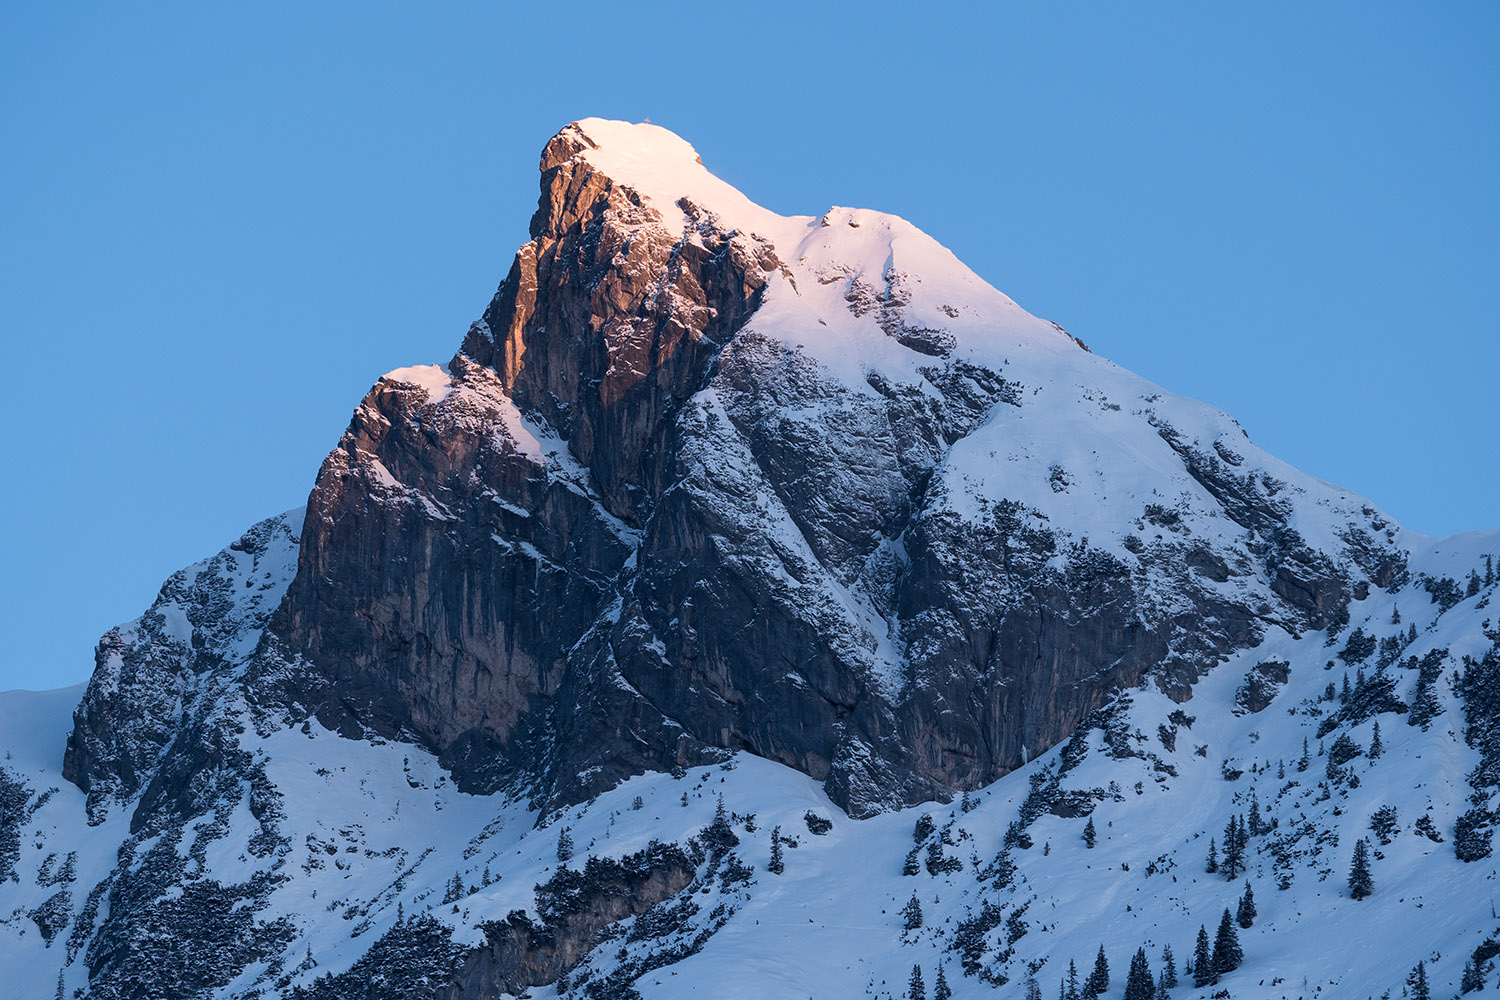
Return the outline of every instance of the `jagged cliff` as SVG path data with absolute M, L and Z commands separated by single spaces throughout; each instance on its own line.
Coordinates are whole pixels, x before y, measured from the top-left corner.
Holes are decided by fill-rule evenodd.
M 588 797 L 635 773 L 700 763 L 741 748 L 809 773 L 856 815 L 982 786 L 1062 739 L 1114 689 L 1150 676 L 1179 698 L 1203 670 L 1275 624 L 1297 631 L 1335 622 L 1355 592 L 1392 583 L 1403 565 L 1395 528 L 1362 501 L 1289 470 L 1256 450 L 1229 418 L 1119 371 L 1053 325 L 1027 315 L 902 219 L 838 208 L 819 218 L 783 218 L 758 208 L 704 170 L 690 146 L 660 128 L 590 120 L 567 127 L 545 147 L 533 230 L 488 308 L 448 365 L 394 371 L 372 389 L 321 470 L 308 504 L 296 574 L 248 674 L 247 697 L 293 722 L 310 712 L 338 731 L 413 740 L 441 755 L 465 789 L 510 789 L 556 805 Z M 110 740 L 98 705 L 85 704 L 69 774 L 87 786 L 113 773 L 127 791 L 134 763 L 97 760 L 90 746 Z
M 811 859 L 832 803 L 859 819 L 986 788 L 992 817 L 1029 827 L 1082 816 L 1206 768 L 1234 782 L 1260 732 L 1235 728 L 1292 690 L 1322 691 L 1316 670 L 1359 621 L 1340 658 L 1355 668 L 1379 654 L 1381 675 L 1411 648 L 1409 704 L 1383 679 L 1350 695 L 1379 705 L 1322 719 L 1351 731 L 1381 712 L 1415 712 L 1425 734 L 1441 672 L 1485 651 L 1468 613 L 1439 620 L 1463 599 L 1484 608 L 1489 590 L 1449 591 L 1485 549 L 1472 539 L 1443 554 L 1356 496 L 1301 474 L 1258 449 L 1231 417 L 1127 373 L 992 288 L 909 222 L 863 209 L 787 218 L 762 209 L 706 171 L 689 145 L 662 128 L 589 119 L 566 127 L 543 150 L 539 207 L 507 277 L 448 363 L 395 370 L 376 382 L 321 468 L 305 509 L 261 523 L 222 553 L 173 577 L 144 617 L 105 636 L 67 741 L 60 798 L 45 812 L 47 767 L 0 779 L 0 875 L 25 855 L 23 824 L 77 806 L 99 855 L 60 874 L 57 859 L 35 864 L 38 897 L 11 915 L 59 946 L 99 1000 L 143 996 L 486 996 L 581 977 L 577 995 L 628 997 L 642 975 L 696 954 L 751 901 L 752 877 L 728 842 L 763 843 L 767 816 Z M 1200 710 L 1240 741 L 1233 751 L 1209 744 L 1176 704 L 1200 697 L 1227 661 L 1236 680 Z M 581 877 L 537 843 L 535 827 L 575 821 L 591 831 Z M 978 819 L 927 848 L 929 876 L 963 872 L 954 838 L 988 836 Z M 1405 635 L 1416 573 L 1447 644 Z M 704 827 L 712 777 L 735 770 L 731 816 Z M 889 848 L 885 818 L 854 828 L 841 816 L 832 839 Z M 1286 738 L 1331 710 L 1291 703 Z M 1454 830 L 1462 798 L 1451 782 L 1435 812 Z M 1004 866 L 974 857 L 975 894 Z M 1328 796 L 1284 807 L 1344 815 Z M 1185 818 L 1153 848 L 1175 859 Z M 963 969 L 1001 978 L 1015 955 Z M 1020 794 L 994 782 L 1031 762 Z M 1327 864 L 1318 847 L 1287 849 L 1306 866 Z M 1469 830 L 1489 827 L 1476 798 Z

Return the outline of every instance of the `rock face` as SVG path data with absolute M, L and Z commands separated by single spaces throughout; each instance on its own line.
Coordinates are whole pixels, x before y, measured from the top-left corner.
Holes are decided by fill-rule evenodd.
M 1278 623 L 1295 631 L 1335 622 L 1355 588 L 1390 583 L 1403 563 L 1379 513 L 1262 455 L 1222 413 L 1165 394 L 1094 356 L 1055 326 L 1027 315 L 904 221 L 840 208 L 820 218 L 782 218 L 757 207 L 704 171 L 690 147 L 662 129 L 592 120 L 570 126 L 547 144 L 531 240 L 449 364 L 391 372 L 363 401 L 309 497 L 297 573 L 248 674 L 251 700 L 279 717 L 312 714 L 339 731 L 413 740 L 437 752 L 469 790 L 511 789 L 553 805 L 584 799 L 636 772 L 674 768 L 742 748 L 815 776 L 855 815 L 981 786 L 1066 736 L 1112 689 L 1151 677 L 1179 698 L 1206 667 Z M 90 782 L 86 740 L 78 740 L 78 780 Z
M 306 509 L 263 522 L 215 557 L 172 576 L 147 614 L 103 637 L 62 766 L 40 753 L 0 762 L 0 937 L 30 996 L 53 993 L 51 966 L 95 1000 L 287 996 L 309 1000 L 492 996 L 555 983 L 568 997 L 635 996 L 638 981 L 679 995 L 737 994 L 717 980 L 799 942 L 795 994 L 839 995 L 856 960 L 874 984 L 907 974 L 912 959 L 999 987 L 1065 953 L 1133 953 L 1149 905 L 1153 940 L 1188 941 L 1204 915 L 1218 920 L 1223 894 L 1139 882 L 1202 860 L 1200 846 L 1249 801 L 1275 818 L 1260 834 L 1287 913 L 1324 908 L 1333 848 L 1368 833 L 1355 770 L 1377 766 L 1375 716 L 1386 719 L 1391 757 L 1448 761 L 1461 736 L 1478 757 L 1466 785 L 1449 774 L 1400 808 L 1424 859 L 1450 828 L 1457 865 L 1488 859 L 1495 798 L 1492 599 L 1496 538 L 1413 539 L 1363 500 L 1299 473 L 1256 448 L 1232 418 L 1117 368 L 1055 325 L 1029 315 L 904 220 L 857 209 L 789 219 L 761 209 L 704 170 L 690 146 L 661 129 L 588 119 L 548 143 L 531 238 L 451 361 L 393 371 L 374 385 L 320 471 Z M 1023 916 L 1050 877 L 1082 873 L 1129 915 L 1111 919 L 1050 925 Z M 1323 784 L 1283 777 L 1309 768 L 1307 745 L 1337 731 L 1336 801 Z M 948 809 L 945 823 L 872 814 L 982 788 L 1020 767 L 1025 771 Z M 887 903 L 921 884 L 931 932 L 908 936 Z M 1442 899 L 1454 926 L 1483 924 L 1466 875 Z M 1412 955 L 1460 954 L 1443 928 Z M 20 732 L 10 698 L 0 698 L 0 737 Z M 1372 909 L 1372 928 L 1412 916 Z M 1095 833 L 1057 825 L 1097 817 Z

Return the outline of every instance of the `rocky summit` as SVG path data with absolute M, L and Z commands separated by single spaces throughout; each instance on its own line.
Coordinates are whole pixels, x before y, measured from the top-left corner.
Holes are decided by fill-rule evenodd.
M 1233 418 L 1118 368 L 1055 324 L 1030 315 L 906 220 L 861 209 L 787 218 L 761 208 L 707 171 L 691 146 L 660 126 L 585 119 L 546 143 L 531 237 L 451 360 L 387 373 L 360 402 L 302 509 L 260 523 L 216 556 L 172 576 L 143 617 L 104 636 L 86 690 L 0 697 L 0 966 L 31 995 L 118 998 L 891 997 L 1079 996 L 1359 997 L 1490 984 L 1500 948 L 1490 831 L 1500 805 L 1500 634 L 1489 618 L 1500 532 L 1434 540 L 1405 530 L 1367 500 L 1298 472 L 1257 448 Z

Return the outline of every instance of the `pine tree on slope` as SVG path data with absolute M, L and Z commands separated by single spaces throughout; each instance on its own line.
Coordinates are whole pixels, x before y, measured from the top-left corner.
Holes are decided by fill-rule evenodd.
M 1086 1000 L 1095 1000 L 1100 997 L 1109 989 L 1109 975 L 1108 964 L 1102 944 L 1101 945 L 1092 971 L 1085 982 L 1081 996 Z
M 1431 994 L 1426 975 L 1424 962 L 1419 961 L 1407 979 L 1410 1000 L 1431 1000 Z
M 1216 977 L 1224 975 L 1237 969 L 1243 961 L 1243 953 L 1227 906 L 1223 913 L 1215 941 L 1212 959 L 1213 970 Z
M 1067 986 L 1064 1000 L 1081 1000 L 1078 972 L 1074 961 L 1070 958 L 1067 980 Z
M 927 1000 L 925 986 L 919 964 L 913 964 L 907 996 L 907 1000 Z
M 1161 976 L 1166 989 L 1175 988 L 1178 984 L 1178 977 L 1175 965 L 1175 958 L 1171 946 L 1168 944 L 1163 947 L 1162 959 L 1163 965 Z
M 1245 891 L 1238 905 L 1236 916 L 1236 921 L 1241 928 L 1248 929 L 1252 926 L 1257 913 L 1252 891 L 1250 884 L 1247 879 L 1245 886 Z
M 933 1000 L 951 1000 L 952 994 L 951 990 L 947 982 L 943 966 L 940 964 L 936 979 L 934 986 L 933 996 Z
M 1084 830 L 1083 835 L 1083 839 L 1087 848 L 1092 849 L 1096 846 L 1096 830 L 1092 818 L 1090 817 Z
M 1362 837 L 1355 846 L 1349 877 L 1350 897 L 1355 900 L 1362 900 L 1373 894 L 1373 880 L 1370 869 L 1368 841 Z
M 1127 976 L 1123 1000 L 1154 1000 L 1156 990 L 1143 947 L 1139 948 L 1131 960 Z
M 781 875 L 785 869 L 783 852 L 780 835 L 780 826 L 778 825 L 772 830 L 772 842 L 768 870 L 774 874 Z
M 1213 984 L 1216 980 L 1208 936 L 1205 926 L 1200 925 L 1194 952 L 1192 972 L 1195 986 L 1200 988 Z
M 904 930 L 909 931 L 917 929 L 923 926 L 923 914 L 919 900 L 914 891 L 912 896 L 901 912 L 904 918 Z

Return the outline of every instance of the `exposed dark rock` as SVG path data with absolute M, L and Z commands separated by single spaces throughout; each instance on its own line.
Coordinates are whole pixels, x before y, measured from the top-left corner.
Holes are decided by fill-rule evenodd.
M 1253 713 L 1262 712 L 1271 702 L 1290 677 L 1289 664 L 1283 661 L 1273 661 L 1260 662 L 1251 668 L 1244 683 L 1236 692 L 1236 703 L 1244 710 Z

